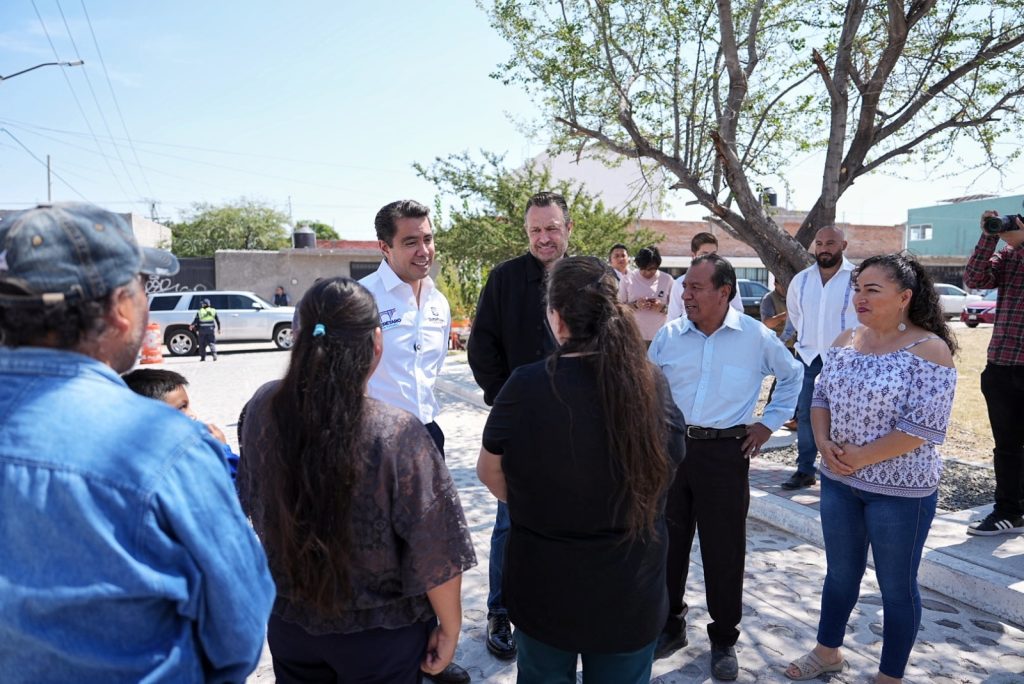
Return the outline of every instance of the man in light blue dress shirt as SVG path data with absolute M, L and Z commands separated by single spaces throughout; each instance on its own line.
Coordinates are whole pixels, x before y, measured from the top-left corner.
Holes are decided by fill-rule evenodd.
M 675 401 L 687 420 L 687 455 L 668 494 L 669 555 L 667 568 L 670 614 L 655 655 L 662 658 L 686 645 L 684 591 L 694 531 L 700 532 L 708 611 L 712 621 L 708 626 L 714 678 L 734 681 L 739 671 L 734 647 L 739 635 L 745 555 L 745 523 L 749 501 L 748 464 L 775 430 L 794 414 L 802 378 L 802 368 L 773 332 L 759 322 L 732 309 L 729 304 L 736 291 L 735 270 L 726 260 L 714 254 L 697 258 L 686 275 L 683 296 L 686 317 L 668 322 L 656 335 L 649 349 L 649 358 L 665 372 Z M 756 422 L 753 415 L 763 379 L 771 374 L 778 379 L 772 399 Z

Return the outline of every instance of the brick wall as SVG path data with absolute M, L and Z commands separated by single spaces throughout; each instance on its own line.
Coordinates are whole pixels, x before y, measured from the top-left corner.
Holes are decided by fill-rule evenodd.
M 639 226 L 665 236 L 658 246 L 663 256 L 690 256 L 690 239 L 699 232 L 710 232 L 719 239 L 719 252 L 725 257 L 758 257 L 753 248 L 733 238 L 720 227 L 705 221 L 681 221 L 642 219 L 637 222 Z M 840 227 L 845 231 L 849 247 L 846 255 L 853 259 L 862 259 L 872 255 L 897 252 L 903 249 L 905 231 L 903 224 L 886 226 L 840 223 Z M 795 234 L 800 225 L 800 220 L 796 218 L 782 220 L 781 227 L 791 235 Z

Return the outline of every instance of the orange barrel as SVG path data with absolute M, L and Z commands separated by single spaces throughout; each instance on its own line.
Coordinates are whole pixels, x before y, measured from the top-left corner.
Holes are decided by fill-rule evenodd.
M 144 337 L 141 364 L 157 364 L 162 363 L 163 359 L 161 348 L 161 332 L 159 323 L 152 322 L 148 324 Z

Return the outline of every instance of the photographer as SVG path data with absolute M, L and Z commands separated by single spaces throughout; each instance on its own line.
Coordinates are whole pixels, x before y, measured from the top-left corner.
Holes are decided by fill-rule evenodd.
M 1024 246 L 1024 223 L 1019 216 L 1000 217 L 996 211 L 985 211 L 981 218 L 982 234 L 966 266 L 964 280 L 965 286 L 984 289 L 998 288 L 994 330 L 988 350 L 988 362 L 981 376 L 981 389 L 985 397 L 994 439 L 995 501 L 993 510 L 985 519 L 970 526 L 968 534 L 988 536 L 1024 532 L 1024 422 L 1020 421 L 1021 407 L 1024 403 Z M 1000 238 L 1009 246 L 994 254 Z

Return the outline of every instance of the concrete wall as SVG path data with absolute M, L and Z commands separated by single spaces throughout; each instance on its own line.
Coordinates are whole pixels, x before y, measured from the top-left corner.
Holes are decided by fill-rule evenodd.
M 908 213 L 908 232 L 907 247 L 912 253 L 925 257 L 958 257 L 965 262 L 972 252 L 980 234 L 979 221 L 981 214 L 988 209 L 997 210 L 1001 215 L 1024 214 L 1024 195 L 1011 196 L 947 203 L 926 207 L 910 209 Z M 932 225 L 932 235 L 930 240 L 909 240 L 910 228 L 921 225 Z
M 252 291 L 268 300 L 272 299 L 276 286 L 283 286 L 294 305 L 316 279 L 341 276 L 352 277 L 352 263 L 379 265 L 381 254 L 376 250 L 290 249 L 277 251 L 220 250 L 216 254 L 216 280 L 218 289 Z
M 145 247 L 166 247 L 170 245 L 171 239 L 171 233 L 170 228 L 138 214 L 132 213 L 121 214 L 130 225 L 138 243 Z

